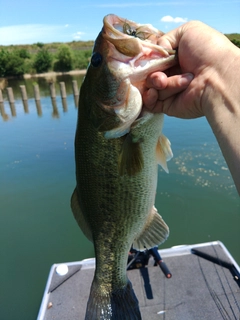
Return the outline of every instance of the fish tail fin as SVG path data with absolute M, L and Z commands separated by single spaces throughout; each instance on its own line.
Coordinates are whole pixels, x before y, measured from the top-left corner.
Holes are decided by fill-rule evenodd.
M 117 289 L 112 292 L 108 293 L 104 290 L 104 291 L 99 288 L 95 281 L 93 281 L 88 302 L 86 311 L 85 320 L 142 320 L 139 308 L 138 301 L 133 290 L 132 285 L 130 281 L 127 282 L 127 285 L 122 288 Z

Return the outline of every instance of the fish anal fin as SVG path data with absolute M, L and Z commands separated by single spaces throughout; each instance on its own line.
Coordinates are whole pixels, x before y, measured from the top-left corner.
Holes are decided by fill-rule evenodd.
M 134 140 L 130 132 L 126 137 L 123 143 L 121 151 L 119 155 L 118 164 L 119 173 L 120 175 L 124 175 L 126 173 L 130 176 L 134 175 L 141 171 L 143 167 L 143 156 L 141 146 L 141 140 L 135 141 Z
M 149 249 L 164 242 L 167 238 L 169 234 L 169 229 L 167 225 L 159 214 L 156 208 L 153 206 L 151 211 L 148 216 L 148 218 L 140 234 L 138 234 L 137 238 L 134 240 L 133 247 L 134 248 L 138 250 L 142 250 Z
M 90 228 L 83 215 L 82 211 L 81 211 L 78 199 L 76 187 L 71 198 L 71 208 L 74 216 L 78 224 L 86 237 L 91 241 L 92 241 L 92 233 Z
M 169 173 L 167 165 L 167 161 L 169 161 L 173 156 L 173 154 L 171 148 L 171 144 L 169 140 L 166 136 L 162 135 L 161 135 L 158 140 L 158 141 L 156 149 L 156 153 L 157 161 L 167 173 Z

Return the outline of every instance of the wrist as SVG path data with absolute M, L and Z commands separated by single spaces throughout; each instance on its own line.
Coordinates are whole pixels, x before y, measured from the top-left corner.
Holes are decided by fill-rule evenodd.
M 240 88 L 239 90 L 240 82 L 240 50 L 238 51 L 233 50 L 235 53 L 225 71 L 221 73 L 217 72 L 213 73 L 209 79 L 202 99 L 203 111 L 215 135 L 231 173 L 240 196 L 240 146 L 239 142 L 240 132 Z
M 204 114 L 209 121 L 213 121 L 219 119 L 227 113 L 231 114 L 232 116 L 239 115 L 240 111 L 240 50 L 234 46 L 234 48 L 229 48 L 232 50 L 226 50 L 224 57 L 219 63 L 216 60 L 216 65 L 214 69 L 210 70 L 209 69 L 210 75 L 206 73 L 205 77 L 203 95 L 202 93 L 201 101 L 202 109 Z

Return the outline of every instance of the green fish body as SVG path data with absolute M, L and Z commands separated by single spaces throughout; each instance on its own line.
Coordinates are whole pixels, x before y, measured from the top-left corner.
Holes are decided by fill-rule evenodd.
M 168 228 L 154 206 L 159 162 L 167 172 L 166 161 L 172 157 L 169 139 L 162 135 L 163 119 L 163 114 L 152 114 L 142 109 L 141 95 L 146 77 L 152 71 L 166 69 L 170 64 L 174 64 L 174 53 L 164 53 L 167 57 L 152 58 L 148 59 L 156 64 L 145 67 L 145 61 L 142 69 L 136 71 L 136 56 L 146 49 L 142 49 L 141 45 L 149 42 L 129 35 L 126 31 L 126 20 L 111 15 L 104 18 L 104 26 L 97 39 L 93 51 L 92 60 L 81 88 L 79 101 L 78 120 L 75 141 L 76 178 L 77 185 L 72 197 L 71 204 L 75 218 L 86 237 L 93 242 L 96 256 L 96 268 L 87 307 L 85 320 L 124 320 L 141 319 L 138 302 L 126 273 L 128 253 L 132 244 L 134 248 L 141 250 L 155 246 L 165 241 L 169 233 Z M 141 27 L 141 38 L 144 33 L 144 27 L 128 20 L 127 25 L 136 29 Z M 132 49 L 130 43 L 136 40 L 137 44 Z M 150 50 L 153 50 L 152 41 L 149 41 Z M 121 32 L 118 26 L 122 26 Z

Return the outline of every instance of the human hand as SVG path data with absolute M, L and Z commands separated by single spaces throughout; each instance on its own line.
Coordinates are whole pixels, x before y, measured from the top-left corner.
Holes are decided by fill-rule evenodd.
M 206 115 L 207 110 L 214 99 L 212 88 L 217 85 L 219 77 L 223 77 L 226 73 L 235 56 L 231 54 L 235 47 L 224 35 L 204 24 L 198 21 L 193 21 L 185 24 L 161 37 L 158 44 L 167 48 L 174 49 L 178 48 L 178 54 L 179 64 L 177 68 L 166 71 L 170 78 L 164 78 L 163 73 L 153 73 L 147 79 L 147 87 L 150 89 L 143 94 L 143 101 L 146 107 L 153 112 L 163 112 L 170 116 L 175 116 L 181 118 L 194 118 Z M 183 92 L 184 86 L 181 82 L 185 83 L 186 88 Z M 195 76 L 191 82 L 191 74 Z
M 194 76 L 190 73 L 176 75 L 168 77 L 165 73 L 161 72 L 156 72 L 151 74 L 147 77 L 146 84 L 148 90 L 145 91 L 142 96 L 145 107 L 150 111 L 154 113 L 164 112 L 168 113 L 164 110 L 168 110 L 174 102 L 175 99 L 179 93 L 186 89 L 192 80 Z

